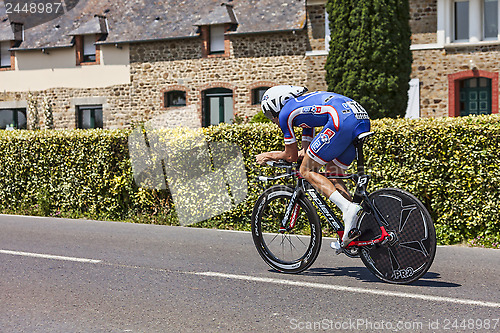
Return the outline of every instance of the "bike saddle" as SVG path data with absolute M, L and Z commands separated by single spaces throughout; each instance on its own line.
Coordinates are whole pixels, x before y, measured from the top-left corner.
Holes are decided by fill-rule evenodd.
M 363 132 L 356 137 L 353 142 L 355 146 L 359 144 L 363 144 L 365 140 L 375 134 L 375 132 Z

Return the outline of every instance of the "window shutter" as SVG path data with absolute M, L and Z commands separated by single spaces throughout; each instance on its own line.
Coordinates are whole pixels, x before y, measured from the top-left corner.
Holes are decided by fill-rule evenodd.
M 83 44 L 83 52 L 84 56 L 87 55 L 95 55 L 96 53 L 96 46 L 94 45 L 95 41 L 95 35 L 85 35 L 83 39 L 84 40 Z
M 10 46 L 10 42 L 0 42 L 0 66 L 2 67 L 6 67 L 11 65 L 11 55 L 9 50 Z
M 225 30 L 224 25 L 215 25 L 210 27 L 210 52 L 225 52 L 224 35 Z

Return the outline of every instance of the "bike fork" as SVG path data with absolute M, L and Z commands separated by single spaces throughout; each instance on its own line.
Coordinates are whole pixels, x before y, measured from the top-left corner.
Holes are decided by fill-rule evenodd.
M 298 186 L 294 192 L 290 201 L 288 205 L 279 230 L 282 233 L 292 230 L 295 225 L 297 220 L 300 207 L 298 203 L 298 199 L 303 193 L 302 188 Z

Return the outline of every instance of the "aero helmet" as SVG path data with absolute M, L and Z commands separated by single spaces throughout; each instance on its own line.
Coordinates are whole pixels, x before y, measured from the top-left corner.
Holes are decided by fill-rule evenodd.
M 277 117 L 282 108 L 289 99 L 297 97 L 307 92 L 307 88 L 298 86 L 284 85 L 280 85 L 269 88 L 264 94 L 262 98 L 261 105 L 262 110 L 265 116 L 269 119 L 273 119 Z

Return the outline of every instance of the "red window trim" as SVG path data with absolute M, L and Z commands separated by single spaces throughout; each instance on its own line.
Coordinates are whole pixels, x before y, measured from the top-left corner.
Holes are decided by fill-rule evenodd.
M 180 85 L 173 85 L 161 90 L 160 92 L 161 108 L 164 110 L 169 109 L 180 108 L 184 107 L 189 106 L 191 101 L 190 101 L 187 87 Z M 166 100 L 165 101 L 166 95 L 167 93 L 173 91 L 182 91 L 186 93 L 186 106 L 182 106 L 178 107 L 174 106 L 167 107 L 165 104 Z
M 489 72 L 481 70 L 469 70 L 448 75 L 449 87 L 449 117 L 458 117 L 460 114 L 459 106 L 460 108 L 460 81 L 471 78 L 477 78 L 481 77 L 488 78 L 492 80 L 492 114 L 496 114 L 499 113 L 499 76 L 498 72 Z

